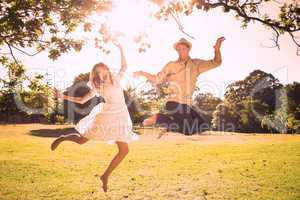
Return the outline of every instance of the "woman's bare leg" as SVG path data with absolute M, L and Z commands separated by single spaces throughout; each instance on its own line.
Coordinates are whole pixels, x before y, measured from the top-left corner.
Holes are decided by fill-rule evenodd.
M 77 133 L 72 133 L 74 134 L 63 135 L 59 137 L 55 140 L 53 142 L 51 145 L 51 150 L 53 151 L 58 147 L 61 142 L 66 141 L 70 141 L 74 142 L 78 144 L 83 144 L 87 142 L 88 140 L 88 139 Z
M 119 151 L 111 161 L 108 167 L 100 178 L 102 182 L 102 187 L 105 193 L 106 191 L 107 193 L 107 189 L 108 179 L 113 170 L 118 166 L 128 153 L 129 151 L 128 144 L 124 142 L 116 142 L 117 146 L 118 144 L 118 149 Z

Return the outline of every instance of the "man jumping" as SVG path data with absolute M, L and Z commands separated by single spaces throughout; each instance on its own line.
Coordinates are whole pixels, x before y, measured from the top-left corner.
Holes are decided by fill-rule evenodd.
M 205 60 L 196 58 L 190 58 L 189 53 L 191 49 L 192 45 L 190 42 L 183 38 L 174 44 L 174 48 L 177 52 L 179 57 L 178 60 L 167 63 L 163 69 L 158 74 L 152 74 L 142 71 L 133 72 L 135 77 L 142 76 L 154 84 L 159 85 L 157 84 L 167 83 L 167 87 L 168 95 L 166 104 L 162 112 L 148 118 L 143 121 L 143 126 L 157 125 L 161 128 L 161 132 L 159 138 L 167 131 L 179 132 L 186 135 L 190 135 L 198 132 L 202 132 L 201 124 L 204 122 L 200 115 L 192 105 L 192 96 L 196 86 L 196 82 L 199 75 L 204 72 L 219 66 L 222 62 L 220 49 L 222 42 L 226 39 L 223 37 L 218 38 L 214 47 L 214 51 L 215 55 L 213 59 L 209 60 Z

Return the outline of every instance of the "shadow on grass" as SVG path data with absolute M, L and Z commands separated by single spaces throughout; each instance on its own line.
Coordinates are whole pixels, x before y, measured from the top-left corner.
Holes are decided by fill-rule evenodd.
M 61 129 L 43 129 L 31 130 L 29 134 L 34 136 L 43 137 L 58 137 L 62 135 L 67 135 L 73 133 L 77 133 L 77 131 L 73 128 L 63 128 Z

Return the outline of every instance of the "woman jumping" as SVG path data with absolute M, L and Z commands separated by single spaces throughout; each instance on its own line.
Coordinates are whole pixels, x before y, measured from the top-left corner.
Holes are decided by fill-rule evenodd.
M 101 95 L 105 99 L 105 103 L 101 103 L 100 110 L 96 113 L 92 112 L 87 116 L 78 122 L 75 129 L 79 132 L 61 136 L 54 141 L 51 146 L 51 150 L 55 150 L 58 146 L 58 145 L 64 141 L 71 141 L 79 144 L 83 144 L 90 140 L 99 140 L 116 143 L 119 151 L 111 161 L 109 165 L 101 177 L 103 192 L 107 192 L 108 179 L 113 170 L 116 168 L 129 152 L 128 143 L 131 141 L 138 140 L 138 135 L 132 132 L 132 123 L 125 101 L 123 90 L 120 84 L 120 79 L 123 77 L 127 67 L 122 47 L 119 43 L 115 42 L 113 43 L 119 48 L 121 55 L 121 68 L 117 74 L 112 74 L 107 66 L 103 63 L 99 63 L 94 66 L 90 74 L 90 79 L 88 84 L 90 88 L 89 93 L 82 97 L 75 97 L 67 96 L 55 89 L 56 96 L 59 98 L 77 103 L 83 104 L 95 96 Z

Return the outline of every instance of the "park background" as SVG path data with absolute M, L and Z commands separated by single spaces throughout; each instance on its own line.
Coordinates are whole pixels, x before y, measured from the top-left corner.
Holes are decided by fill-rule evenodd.
M 300 199 L 299 163 L 300 133 L 299 33 L 300 15 L 299 2 L 295 1 L 163 1 L 79 1 L 1 1 L 0 42 L 1 47 L 0 120 L 1 124 L 0 139 L 0 186 L 0 199 L 170 199 Z M 73 125 L 90 112 L 92 108 L 104 100 L 96 97 L 83 105 L 57 100 L 53 95 L 52 87 L 64 89 L 66 94 L 81 96 L 88 92 L 87 84 L 89 72 L 95 63 L 103 61 L 117 71 L 119 64 L 119 54 L 109 41 L 116 36 L 124 46 L 129 69 L 123 84 L 127 104 L 136 132 L 141 135 L 141 141 L 133 144 L 130 155 L 112 178 L 110 195 L 104 196 L 99 190 L 99 182 L 94 175 L 104 168 L 113 151 L 113 147 L 94 141 L 80 147 L 67 143 L 54 153 L 48 148 L 55 137 L 73 132 Z M 213 57 L 213 45 L 220 35 L 226 38 L 221 48 L 222 56 L 222 66 L 200 75 L 194 97 L 194 102 L 207 125 L 205 132 L 191 136 L 170 133 L 159 141 L 155 139 L 157 131 L 154 127 L 142 128 L 141 123 L 143 119 L 161 110 L 166 100 L 165 85 L 154 86 L 143 79 L 132 79 L 132 72 L 139 70 L 156 73 L 169 61 L 178 59 L 172 44 L 183 36 L 193 43 L 191 56 L 209 59 Z M 257 17 L 260 21 L 241 16 L 237 17 L 234 8 L 243 9 L 250 16 Z

